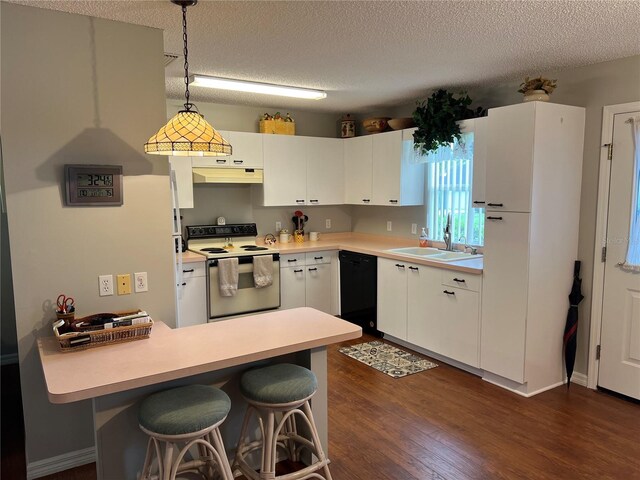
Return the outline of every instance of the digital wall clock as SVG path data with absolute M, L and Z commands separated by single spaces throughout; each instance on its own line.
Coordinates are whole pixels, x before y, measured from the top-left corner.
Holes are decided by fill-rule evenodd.
M 121 206 L 123 202 L 123 191 L 122 166 L 116 165 L 97 165 L 67 164 L 65 168 L 66 206 Z

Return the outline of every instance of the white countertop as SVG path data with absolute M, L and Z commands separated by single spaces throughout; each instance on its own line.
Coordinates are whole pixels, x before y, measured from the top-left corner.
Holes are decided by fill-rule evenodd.
M 360 327 L 323 312 L 307 307 L 278 311 L 187 327 L 173 330 L 160 321 L 155 321 L 150 338 L 73 352 L 60 352 L 55 337 L 38 338 L 38 347 L 50 402 L 55 403 L 68 403 L 248 363 L 277 356 L 327 345 L 360 337 L 362 332 Z

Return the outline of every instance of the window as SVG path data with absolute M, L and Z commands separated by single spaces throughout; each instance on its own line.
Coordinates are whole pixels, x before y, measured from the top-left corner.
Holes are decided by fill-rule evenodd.
M 452 214 L 452 238 L 455 243 L 462 242 L 475 245 L 484 245 L 484 209 L 472 207 L 472 200 L 471 196 L 473 173 L 473 133 L 463 133 L 460 143 L 456 141 L 450 145 L 442 147 L 437 151 L 429 154 L 427 160 L 427 224 L 429 228 L 429 235 L 432 240 L 442 241 L 448 213 Z

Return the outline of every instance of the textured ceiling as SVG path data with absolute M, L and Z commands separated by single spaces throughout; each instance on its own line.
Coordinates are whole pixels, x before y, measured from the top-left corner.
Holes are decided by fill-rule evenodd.
M 190 72 L 320 89 L 328 91 L 328 98 L 318 101 L 300 100 L 191 88 L 193 101 L 269 106 L 318 111 L 344 112 L 409 103 L 425 96 L 429 89 L 466 87 L 513 79 L 561 68 L 589 64 L 640 54 L 640 1 L 396 1 L 202 1 L 188 10 Z M 164 29 L 165 52 L 182 53 L 181 9 L 167 1 L 27 1 L 11 0 L 16 3 L 94 16 Z M 178 98 L 183 95 L 182 62 L 180 58 L 166 68 L 167 97 Z

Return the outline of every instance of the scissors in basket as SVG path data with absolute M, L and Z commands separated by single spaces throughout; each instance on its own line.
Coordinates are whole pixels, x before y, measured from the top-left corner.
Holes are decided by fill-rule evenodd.
M 58 313 L 66 314 L 74 311 L 75 309 L 74 305 L 75 301 L 72 297 L 68 297 L 64 294 L 60 294 L 57 299 Z

